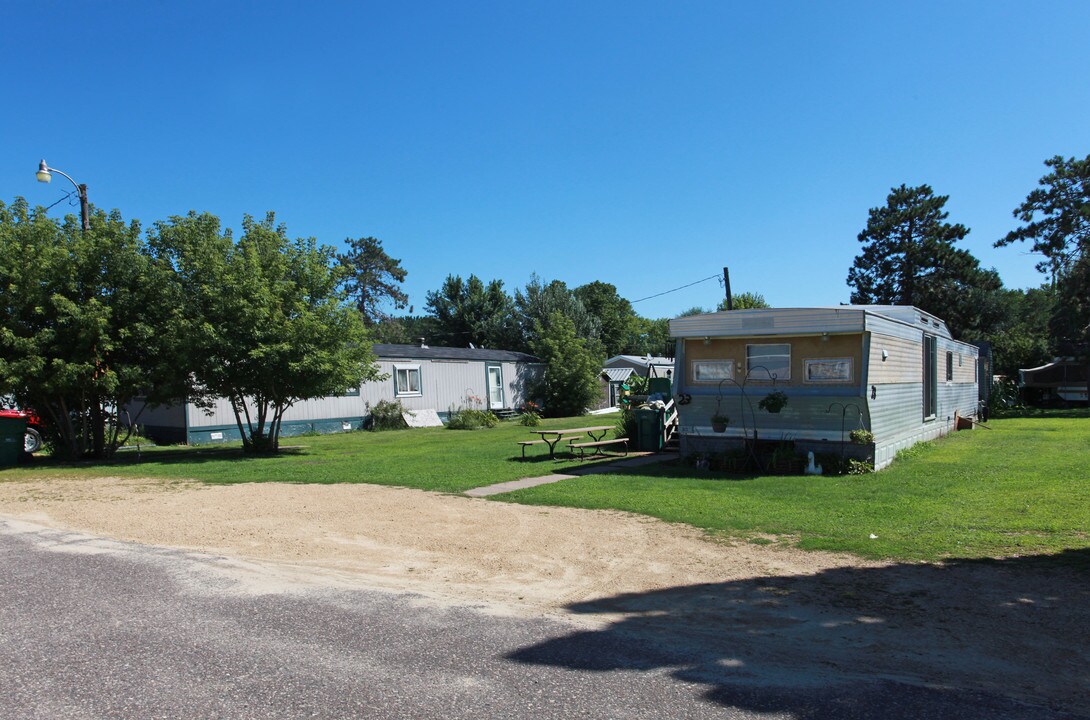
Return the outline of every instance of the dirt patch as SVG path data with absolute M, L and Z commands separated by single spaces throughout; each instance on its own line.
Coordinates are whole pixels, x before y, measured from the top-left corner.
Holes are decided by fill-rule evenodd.
M 526 506 L 404 489 L 365 485 L 303 485 L 272 483 L 212 486 L 195 483 L 107 478 L 103 479 L 0 483 L 0 513 L 50 526 L 68 528 L 141 543 L 185 548 L 357 575 L 373 585 L 534 611 L 559 611 L 572 603 L 624 593 L 640 593 L 678 586 L 756 577 L 811 574 L 830 568 L 866 564 L 848 556 L 709 541 L 701 531 L 626 513 Z
M 733 543 L 712 540 L 697 530 L 627 513 L 536 507 L 369 485 L 298 485 L 274 483 L 219 486 L 152 480 L 95 479 L 0 483 L 0 516 L 141 543 L 191 549 L 238 559 L 222 566 L 260 579 L 257 591 L 276 591 L 291 583 L 346 584 L 413 592 L 433 602 L 476 605 L 489 611 L 527 615 L 563 615 L 581 630 L 546 647 L 524 649 L 518 660 L 580 667 L 590 655 L 607 670 L 611 635 L 636 636 L 666 651 L 663 662 L 685 679 L 728 689 L 735 683 L 800 686 L 879 677 L 932 689 L 961 688 L 1082 713 L 1090 690 L 1090 653 L 1090 580 L 1085 550 L 1056 557 L 954 562 L 935 565 L 866 562 L 852 556 L 798 551 L 766 536 Z

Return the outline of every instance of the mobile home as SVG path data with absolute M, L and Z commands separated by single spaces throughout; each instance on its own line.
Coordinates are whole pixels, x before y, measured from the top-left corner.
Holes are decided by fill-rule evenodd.
M 889 464 L 897 452 L 916 443 L 936 438 L 954 429 L 958 417 L 978 417 L 978 347 L 953 339 L 942 319 L 909 306 L 839 306 L 822 308 L 737 310 L 672 319 L 671 334 L 677 341 L 674 388 L 678 402 L 682 454 L 730 449 L 755 436 L 767 440 L 790 439 L 800 451 L 835 452 L 872 460 L 877 470 Z M 773 390 L 784 392 L 789 400 L 782 412 L 772 413 L 759 409 L 759 401 Z M 875 441 L 869 446 L 847 445 L 848 434 L 857 428 L 871 431 Z M 725 432 L 714 432 L 711 419 L 716 413 L 731 418 Z
M 538 358 L 524 353 L 477 348 L 429 347 L 422 341 L 418 344 L 376 344 L 373 348 L 382 379 L 346 389 L 343 394 L 299 402 L 285 412 L 281 433 L 285 437 L 308 432 L 332 433 L 359 429 L 366 426 L 373 406 L 382 400 L 399 401 L 408 411 L 433 409 L 444 420 L 452 409 L 471 405 L 484 409 L 503 411 L 518 408 L 527 400 L 533 382 L 541 376 L 544 366 Z M 198 444 L 236 441 L 241 439 L 229 400 L 218 398 L 208 411 L 190 403 L 143 409 L 136 403 L 129 409 L 132 420 L 147 436 L 162 442 L 180 442 Z

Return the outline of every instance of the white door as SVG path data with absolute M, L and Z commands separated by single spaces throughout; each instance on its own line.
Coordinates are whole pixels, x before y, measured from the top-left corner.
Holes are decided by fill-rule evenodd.
M 488 366 L 487 371 L 490 409 L 502 409 L 504 406 L 504 400 L 502 374 L 502 368 L 499 366 Z

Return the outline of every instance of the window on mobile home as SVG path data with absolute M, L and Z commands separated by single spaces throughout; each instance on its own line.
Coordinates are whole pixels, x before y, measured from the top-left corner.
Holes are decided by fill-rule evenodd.
M 422 394 L 421 387 L 420 365 L 397 365 L 395 368 L 395 396 L 418 396 Z
M 789 380 L 791 367 L 790 344 L 754 344 L 746 346 L 746 358 L 747 378 L 752 381 L 768 381 L 772 379 L 770 375 L 779 381 Z

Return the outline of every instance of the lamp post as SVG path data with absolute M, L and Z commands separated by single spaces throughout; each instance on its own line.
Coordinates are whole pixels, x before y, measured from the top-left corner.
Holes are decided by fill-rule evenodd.
M 50 183 L 52 178 L 52 173 L 57 173 L 68 179 L 76 188 L 80 199 L 81 209 L 82 230 L 85 232 L 90 229 L 89 220 L 88 206 L 87 185 L 76 183 L 75 180 L 64 172 L 57 169 L 48 167 L 46 162 L 43 158 L 40 163 L 36 176 L 39 182 Z

